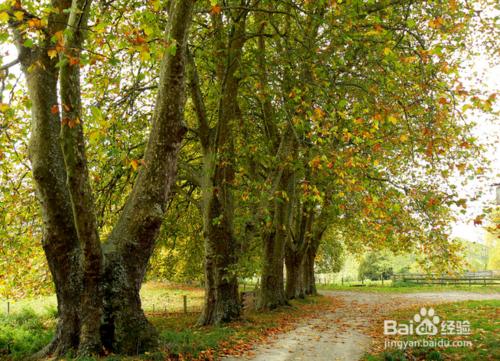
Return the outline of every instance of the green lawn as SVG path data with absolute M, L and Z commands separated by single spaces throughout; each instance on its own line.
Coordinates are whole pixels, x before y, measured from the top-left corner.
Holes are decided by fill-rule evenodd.
M 461 360 L 465 361 L 488 360 L 500 360 L 500 339 L 498 335 L 500 334 L 500 301 L 496 300 L 489 300 L 485 301 L 469 301 L 452 303 L 439 305 L 434 307 L 437 315 L 443 320 L 465 320 L 470 321 L 471 327 L 471 334 L 462 336 L 432 336 L 453 341 L 471 341 L 473 346 L 459 347 L 415 348 L 409 348 L 403 351 L 397 350 L 388 350 L 384 352 L 366 355 L 364 360 L 368 361 L 411 360 Z M 415 313 L 415 309 L 401 311 L 394 315 L 394 319 L 403 322 L 411 319 Z M 403 337 L 399 340 L 417 340 L 418 336 Z M 383 343 L 382 337 L 377 342 Z
M 198 311 L 202 308 L 204 291 L 200 288 L 180 285 L 170 285 L 165 283 L 155 282 L 149 282 L 143 285 L 141 292 L 141 297 L 143 308 L 146 312 L 163 312 L 173 312 L 175 313 L 183 311 L 183 297 L 186 296 L 188 312 Z M 50 295 L 29 299 L 25 299 L 17 301 L 9 301 L 9 307 L 6 300 L 0 301 L 0 314 L 6 314 L 8 307 L 11 314 L 19 313 L 27 309 L 31 310 L 39 316 L 43 316 L 48 312 L 52 312 L 57 308 L 56 295 Z
M 57 307 L 55 295 L 17 301 L 10 301 L 8 307 L 6 301 L 0 302 L 0 360 L 23 360 L 29 355 L 40 349 L 51 340 L 56 322 Z M 171 316 L 173 318 L 188 317 L 192 314 L 200 311 L 203 303 L 203 289 L 179 285 L 172 285 L 156 282 L 149 282 L 144 285 L 141 294 L 143 308 L 150 318 Z M 186 296 L 188 314 L 184 317 L 184 296 Z M 168 334 L 162 335 L 166 342 L 174 336 Z M 181 333 L 178 337 L 183 337 Z M 9 314 L 6 313 L 9 308 Z

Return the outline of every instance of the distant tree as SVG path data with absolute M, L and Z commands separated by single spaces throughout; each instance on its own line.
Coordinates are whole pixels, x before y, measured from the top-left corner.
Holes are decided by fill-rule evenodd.
M 364 257 L 360 264 L 358 274 L 360 280 L 365 279 L 375 280 L 379 280 L 382 278 L 386 280 L 391 278 L 394 272 L 388 256 L 384 254 L 377 252 L 371 252 L 364 256 Z
M 345 254 L 344 247 L 337 232 L 333 229 L 329 229 L 323 237 L 321 243 L 319 247 L 316 263 L 317 271 L 320 273 L 335 273 L 339 272 L 342 268 L 344 264 L 346 255 Z

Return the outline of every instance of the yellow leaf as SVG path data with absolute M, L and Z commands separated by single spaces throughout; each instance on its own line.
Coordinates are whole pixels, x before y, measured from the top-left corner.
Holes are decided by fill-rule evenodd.
M 432 28 L 435 29 L 440 28 L 443 24 L 443 19 L 439 16 L 434 19 L 429 21 L 428 25 Z
M 137 160 L 132 160 L 131 162 L 130 160 L 130 165 L 133 169 L 135 172 L 138 168 L 139 164 Z
M 16 11 L 15 13 L 14 11 L 14 15 L 17 20 L 22 21 L 24 17 L 24 12 L 20 11 Z
M 393 53 L 391 49 L 387 47 L 385 47 L 383 51 L 384 55 L 388 56 L 389 55 Z
M 146 61 L 151 59 L 151 56 L 148 48 L 146 47 L 142 49 L 140 53 L 140 57 L 142 61 Z
M 395 124 L 398 122 L 397 118 L 391 115 L 392 116 L 390 116 L 387 118 L 390 123 Z
M 56 31 L 58 32 L 54 33 L 54 37 L 56 38 L 58 43 L 63 44 L 64 42 L 64 35 L 63 31 Z
M 151 27 L 148 26 L 144 27 L 144 33 L 148 36 L 152 35 L 154 33 L 154 29 Z
M 9 105 L 4 103 L 0 103 L 0 112 L 5 112 L 9 109 Z
M 321 160 L 319 156 L 316 156 L 315 158 L 310 161 L 310 166 L 314 169 L 321 169 Z
M 51 50 L 48 50 L 47 55 L 48 53 L 49 58 L 53 59 L 54 58 L 57 56 L 57 50 L 53 49 L 49 49 Z
M 400 139 L 401 142 L 406 142 L 408 140 L 408 136 L 406 134 L 402 134 L 399 139 Z
M 314 109 L 314 114 L 313 119 L 318 120 L 318 119 L 322 119 L 325 115 L 325 112 L 320 108 L 318 107 Z
M 1 12 L 0 15 L 0 23 L 7 23 L 9 21 L 9 17 L 8 13 L 4 12 Z

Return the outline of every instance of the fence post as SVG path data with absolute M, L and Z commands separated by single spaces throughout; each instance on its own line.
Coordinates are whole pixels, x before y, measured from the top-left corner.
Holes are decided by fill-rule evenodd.
M 342 287 L 344 284 L 344 279 L 342 275 L 341 280 Z
M 381 276 L 381 283 L 383 287 L 384 285 L 384 278 L 382 274 Z
M 187 297 L 185 294 L 183 297 L 183 309 L 185 314 L 187 314 Z

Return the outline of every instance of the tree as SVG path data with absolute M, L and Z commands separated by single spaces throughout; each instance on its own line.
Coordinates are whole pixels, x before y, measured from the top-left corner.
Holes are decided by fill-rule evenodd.
M 393 268 L 387 255 L 375 252 L 370 252 L 365 256 L 360 264 L 359 269 L 359 279 L 362 280 L 366 279 L 375 280 L 386 279 L 384 280 L 390 279 L 393 273 Z
M 212 60 L 218 89 L 217 100 L 212 103 L 217 109 L 213 110 L 217 119 L 216 124 L 212 127 L 207 117 L 207 109 L 204 101 L 196 63 L 194 56 L 190 55 L 190 89 L 198 124 L 196 132 L 201 146 L 202 160 L 201 169 L 196 180 L 201 189 L 201 202 L 203 229 L 205 244 L 205 301 L 203 311 L 199 321 L 201 325 L 217 324 L 239 318 L 240 308 L 237 277 L 234 271 L 238 261 L 238 240 L 234 232 L 234 207 L 233 184 L 235 176 L 234 153 L 235 138 L 234 133 L 235 124 L 240 116 L 238 102 L 239 74 L 243 47 L 246 39 L 245 31 L 247 10 L 234 10 L 226 20 L 218 10 L 211 9 L 211 18 L 213 30 L 213 51 L 217 57 Z M 245 5 L 246 1 L 241 1 L 241 5 Z
M 84 115 L 81 97 L 80 68 L 81 53 L 87 30 L 87 19 L 97 16 L 98 12 L 89 1 L 64 1 L 54 0 L 41 9 L 33 4 L 14 3 L 4 13 L 9 16 L 9 25 L 19 53 L 19 61 L 26 79 L 32 110 L 30 158 L 43 220 L 43 246 L 55 285 L 58 302 L 59 320 L 54 341 L 39 353 L 62 355 L 77 348 L 80 354 L 99 353 L 103 347 L 122 353 L 136 353 L 156 346 L 156 333 L 141 309 L 139 291 L 159 228 L 162 222 L 171 185 L 175 177 L 177 153 L 185 130 L 183 120 L 186 37 L 194 1 L 175 1 L 171 3 L 166 39 L 174 45 L 165 54 L 159 71 L 160 77 L 156 102 L 144 162 L 118 220 L 107 240 L 101 245 L 97 226 L 94 201 L 90 185 L 85 145 L 86 137 L 83 129 Z

